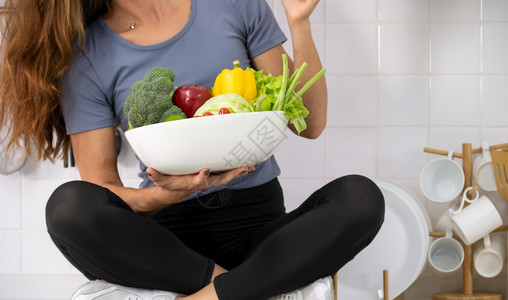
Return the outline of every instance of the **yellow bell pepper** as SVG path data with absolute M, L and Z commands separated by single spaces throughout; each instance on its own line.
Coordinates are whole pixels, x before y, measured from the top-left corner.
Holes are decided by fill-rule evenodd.
M 234 66 L 234 69 L 225 69 L 217 76 L 212 90 L 213 96 L 224 94 L 233 93 L 238 94 L 245 98 L 246 100 L 251 101 L 257 97 L 256 81 L 254 75 L 251 71 L 241 69 L 239 66 L 240 62 L 238 59 L 233 62 Z

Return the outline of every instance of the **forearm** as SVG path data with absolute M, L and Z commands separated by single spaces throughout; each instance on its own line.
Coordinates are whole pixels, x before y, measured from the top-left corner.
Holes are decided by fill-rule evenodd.
M 292 38 L 293 52 L 294 68 L 300 67 L 305 61 L 308 65 L 301 78 L 299 88 L 322 69 L 322 64 L 315 44 L 312 37 L 310 21 L 307 19 L 296 21 L 288 20 Z M 325 77 L 323 76 L 308 90 L 304 93 L 303 98 L 304 104 L 310 110 L 310 115 L 306 118 L 307 128 L 301 135 L 310 138 L 315 138 L 319 136 L 326 126 L 327 115 L 327 90 Z
M 88 131 L 71 135 L 71 139 L 77 166 L 82 180 L 96 184 L 108 189 L 117 195 L 127 203 L 132 210 L 139 214 L 148 215 L 152 214 L 170 205 L 181 202 L 195 191 L 194 185 L 190 184 L 177 186 L 170 189 L 158 186 L 153 188 L 139 189 L 124 187 L 117 169 L 117 157 L 115 139 L 115 127 L 106 127 L 100 129 Z
M 110 183 L 103 183 L 103 185 L 119 196 L 136 212 L 143 215 L 152 215 L 164 208 L 181 202 L 196 192 L 204 190 L 213 186 L 221 186 L 225 185 L 235 178 L 242 176 L 254 171 L 255 167 L 240 167 L 226 171 L 212 174 L 206 169 L 202 169 L 198 174 L 180 175 L 166 175 L 158 172 L 151 168 L 146 169 L 150 179 L 155 183 L 155 187 L 143 189 L 136 189 L 123 187 L 119 179 Z

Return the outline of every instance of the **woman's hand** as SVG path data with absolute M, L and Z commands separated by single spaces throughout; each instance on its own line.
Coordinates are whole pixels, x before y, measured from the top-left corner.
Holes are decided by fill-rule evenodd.
M 245 166 L 218 173 L 210 173 L 209 170 L 205 169 L 196 174 L 182 175 L 167 175 L 159 172 L 152 168 L 147 168 L 147 173 L 149 177 L 155 184 L 157 186 L 167 190 L 171 190 L 175 191 L 180 190 L 186 190 L 194 192 L 202 190 L 214 186 L 225 185 L 235 178 L 245 175 L 254 170 L 254 167 L 247 167 Z
M 152 198 L 153 201 L 161 204 L 162 206 L 177 203 L 183 200 L 195 192 L 209 188 L 213 186 L 222 186 L 227 184 L 232 180 L 236 178 L 247 174 L 254 171 L 254 167 L 247 167 L 245 166 L 218 173 L 210 173 L 209 170 L 205 169 L 196 174 L 184 175 L 167 175 L 159 172 L 152 168 L 148 168 L 146 172 L 158 188 L 155 191 Z M 175 198 L 175 194 L 179 194 L 181 196 Z
M 310 16 L 319 2 L 319 0 L 282 0 L 282 2 L 288 22 L 289 23 L 296 23 L 308 20 Z

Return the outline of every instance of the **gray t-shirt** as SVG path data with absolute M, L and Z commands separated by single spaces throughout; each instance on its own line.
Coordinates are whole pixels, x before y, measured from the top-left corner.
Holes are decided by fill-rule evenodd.
M 270 8 L 264 0 L 192 0 L 191 14 L 185 27 L 173 38 L 158 44 L 147 46 L 136 45 L 125 40 L 113 31 L 99 18 L 86 28 L 86 43 L 83 50 L 75 55 L 72 65 L 62 79 L 62 108 L 65 120 L 67 133 L 70 134 L 117 125 L 126 131 L 127 121 L 123 113 L 123 106 L 133 83 L 141 79 L 146 72 L 153 67 L 160 66 L 172 69 L 176 75 L 175 85 L 196 83 L 211 87 L 216 76 L 225 68 L 232 68 L 232 61 L 238 59 L 242 68 L 250 66 L 250 59 L 287 40 L 279 27 Z M 256 171 L 230 182 L 228 187 L 232 189 L 240 189 L 252 187 L 267 182 L 280 174 L 280 170 L 273 156 L 256 167 Z M 145 188 L 153 185 L 146 175 L 146 166 L 142 164 L 140 176 L 143 180 L 140 187 Z

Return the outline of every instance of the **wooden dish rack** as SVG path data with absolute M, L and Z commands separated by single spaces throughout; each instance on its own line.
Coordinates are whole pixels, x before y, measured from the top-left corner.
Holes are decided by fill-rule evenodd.
M 451 292 L 437 293 L 433 295 L 433 300 L 503 300 L 503 294 L 492 292 L 473 292 L 473 256 L 472 245 L 465 245 L 457 235 L 453 237 L 462 243 L 464 250 L 463 275 L 463 289 L 459 292 Z M 463 153 L 453 153 L 453 157 L 462 159 L 462 165 L 465 177 L 465 182 L 463 191 L 472 186 L 472 155 L 482 153 L 482 148 L 472 148 L 472 144 L 466 143 L 461 145 Z M 385 300 L 391 299 L 389 295 L 389 275 L 388 270 L 384 270 L 382 275 L 383 277 L 383 295 Z M 423 152 L 434 154 L 448 156 L 448 151 L 425 147 Z M 490 150 L 498 150 L 500 149 L 508 151 L 508 143 L 490 146 Z M 444 237 L 445 233 L 431 231 L 429 234 L 432 237 Z M 493 231 L 496 232 L 508 231 L 508 226 L 504 225 Z M 475 186 L 468 192 L 468 198 L 477 191 L 479 187 Z M 392 299 L 397 300 L 404 300 L 404 293 Z M 337 288 L 337 273 L 333 278 L 335 290 Z
M 473 292 L 473 256 L 472 245 L 465 245 L 457 235 L 453 237 L 460 241 L 464 248 L 463 277 L 463 288 L 461 292 L 453 292 L 437 293 L 433 295 L 433 300 L 460 300 L 503 300 L 503 293 L 487 292 Z M 471 143 L 464 143 L 462 146 L 462 154 L 453 152 L 453 157 L 462 159 L 462 165 L 465 177 L 464 190 L 472 186 L 472 158 L 473 154 L 478 154 L 482 152 L 481 148 L 473 149 Z M 425 147 L 424 152 L 446 156 L 448 155 L 448 151 L 434 149 Z M 508 144 L 500 144 L 496 145 L 490 146 L 490 150 L 508 150 Z M 438 232 L 430 232 L 429 235 L 433 237 L 442 237 L 446 234 Z M 493 231 L 494 232 L 508 231 L 508 226 L 504 225 Z M 469 190 L 467 196 L 470 197 L 479 188 L 475 185 L 473 189 Z

